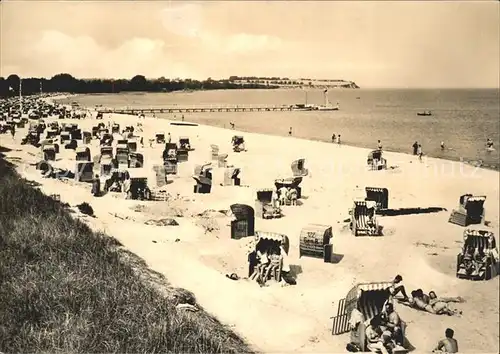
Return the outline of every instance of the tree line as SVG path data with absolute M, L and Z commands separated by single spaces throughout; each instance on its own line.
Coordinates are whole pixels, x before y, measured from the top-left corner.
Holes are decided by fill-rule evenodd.
M 147 79 L 142 75 L 136 75 L 131 80 L 123 79 L 78 79 L 67 73 L 62 73 L 56 75 L 49 79 L 43 78 L 22 78 L 21 89 L 23 95 L 28 95 L 40 93 L 64 92 L 84 94 L 93 93 L 145 92 L 167 92 L 187 90 L 245 89 L 274 89 L 280 87 L 277 85 L 273 85 L 268 82 L 264 83 L 235 83 L 231 79 L 223 80 L 213 80 L 210 78 L 202 81 L 189 79 L 177 79 L 173 80 L 164 78 L 152 79 Z M 6 78 L 0 77 L 0 97 L 6 97 L 19 95 L 20 79 L 18 75 L 12 74 Z

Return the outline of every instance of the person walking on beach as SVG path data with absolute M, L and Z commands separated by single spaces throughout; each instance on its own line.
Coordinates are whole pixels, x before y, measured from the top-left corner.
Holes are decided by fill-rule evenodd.
M 418 144 L 417 153 L 419 160 L 422 161 L 422 157 L 423 153 L 421 144 Z
M 382 150 L 382 145 L 381 140 L 378 140 L 378 150 L 382 151 L 380 150 Z
M 332 138 L 332 143 L 335 143 L 336 135 L 337 134 L 333 133 Z
M 418 149 L 418 145 L 419 145 L 417 141 L 416 140 L 412 146 L 413 148 L 413 155 L 417 155 Z
M 341 136 L 340 133 L 337 137 L 337 143 L 339 147 L 341 144 Z
M 167 140 L 169 144 L 171 143 L 172 139 L 170 132 L 168 134 Z
M 292 136 L 292 127 L 290 127 L 289 131 L 288 135 L 289 133 L 289 136 Z

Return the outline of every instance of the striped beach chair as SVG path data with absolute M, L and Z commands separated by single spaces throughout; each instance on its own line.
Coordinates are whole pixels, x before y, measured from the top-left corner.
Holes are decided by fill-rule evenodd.
M 350 223 L 352 234 L 355 236 L 381 236 L 381 229 L 377 221 L 375 213 L 376 205 L 371 206 L 372 203 L 369 201 L 359 200 L 355 200 L 353 210 L 352 208 L 350 212 L 351 216 L 351 225 Z

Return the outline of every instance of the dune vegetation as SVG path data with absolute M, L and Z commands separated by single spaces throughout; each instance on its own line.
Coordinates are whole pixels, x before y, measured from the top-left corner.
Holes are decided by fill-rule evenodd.
M 0 149 L 0 299 L 0 352 L 109 352 L 156 353 L 160 352 L 219 353 L 251 353 L 251 349 L 245 341 L 198 306 L 193 294 L 171 286 L 159 275 L 148 269 L 144 261 L 123 249 L 116 239 L 93 231 L 84 223 L 72 217 L 68 207 L 43 194 L 16 173 L 14 166 L 4 159 L 7 149 Z M 176 309 L 181 302 L 195 305 L 199 310 L 195 312 Z

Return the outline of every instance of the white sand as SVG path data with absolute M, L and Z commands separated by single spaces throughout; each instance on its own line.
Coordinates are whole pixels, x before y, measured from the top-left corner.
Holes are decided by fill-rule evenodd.
M 455 278 L 456 256 L 461 247 L 463 228 L 447 222 L 451 209 L 458 207 L 458 197 L 463 194 L 486 195 L 486 219 L 491 222 L 490 226 L 475 227 L 491 230 L 499 237 L 499 172 L 477 169 L 454 162 L 426 158 L 422 164 L 415 157 L 396 153 L 385 153 L 389 165 L 398 165 L 399 169 L 383 171 L 368 171 L 365 160 L 370 150 L 291 138 L 244 133 L 248 152 L 232 153 L 230 138 L 239 132 L 204 126 L 192 127 L 170 126 L 168 120 L 143 119 L 145 144 L 158 131 L 170 132 L 177 143 L 179 136 L 189 136 L 196 150 L 190 153 L 189 162 L 179 163 L 179 173 L 167 187 L 170 195 L 181 195 L 173 203 L 131 201 L 115 194 L 97 198 L 91 197 L 89 184 L 41 179 L 38 171 L 25 164 L 36 161 L 42 156 L 36 147 L 18 145 L 24 132 L 19 132 L 14 144 L 10 135 L 0 135 L 0 145 L 21 150 L 7 154 L 23 158 L 19 170 L 25 177 L 43 183 L 42 189 L 46 194 L 59 193 L 62 201 L 74 205 L 87 200 L 93 207 L 98 218 L 86 221 L 120 240 L 125 246 L 145 259 L 151 268 L 164 274 L 172 284 L 193 291 L 201 305 L 237 331 L 259 350 L 276 353 L 293 352 L 344 352 L 349 335 L 331 336 L 332 316 L 336 315 L 337 303 L 356 282 L 391 280 L 397 273 L 402 275 L 408 292 L 414 289 L 434 290 L 441 296 L 463 296 L 467 302 L 456 306 L 465 312 L 462 318 L 438 316 L 419 312 L 399 305 L 396 309 L 408 324 L 407 337 L 418 352 L 429 352 L 448 327 L 454 328 L 462 352 L 498 352 L 499 331 L 498 326 L 499 278 L 486 282 L 471 282 Z M 274 187 L 274 178 L 291 176 L 291 161 L 304 157 L 311 175 L 303 179 L 303 205 L 284 208 L 285 218 L 274 220 L 256 219 L 256 230 L 281 232 L 288 235 L 291 242 L 290 263 L 301 268 L 296 286 L 281 287 L 277 285 L 261 288 L 256 284 L 245 280 L 235 281 L 226 278 L 224 274 L 236 272 L 241 278 L 247 275 L 247 250 L 251 239 L 230 240 L 229 217 L 215 218 L 219 230 L 206 234 L 198 219 L 190 216 L 208 209 L 228 209 L 232 203 L 244 203 L 254 206 L 255 188 Z M 345 223 L 354 195 L 364 195 L 364 186 L 388 187 L 390 195 L 389 208 L 444 206 L 448 211 L 432 214 L 391 217 L 380 217 L 386 236 L 378 238 L 353 237 Z M 214 181 L 211 195 L 193 194 L 193 166 L 210 161 L 210 144 L 219 144 L 221 153 L 229 154 L 228 163 L 242 169 L 242 183 L 250 187 L 219 187 L 225 170 L 214 167 Z M 319 223 L 333 226 L 334 253 L 344 255 L 338 264 L 326 264 L 320 259 L 298 258 L 299 231 L 308 223 Z M 185 210 L 185 217 L 177 217 L 180 226 L 162 227 L 144 225 L 141 221 L 168 216 L 169 204 Z M 162 145 L 144 149 L 146 168 L 161 161 Z M 74 151 L 61 149 L 59 164 L 73 166 Z M 135 117 L 113 115 L 113 119 L 123 127 L 138 122 Z M 89 119 L 71 122 L 88 131 L 97 121 Z M 148 206 L 144 213 L 136 213 L 130 208 L 139 204 Z M 92 156 L 98 153 L 98 143 L 93 141 L 91 147 Z M 109 214 L 116 213 L 136 220 L 122 220 Z

